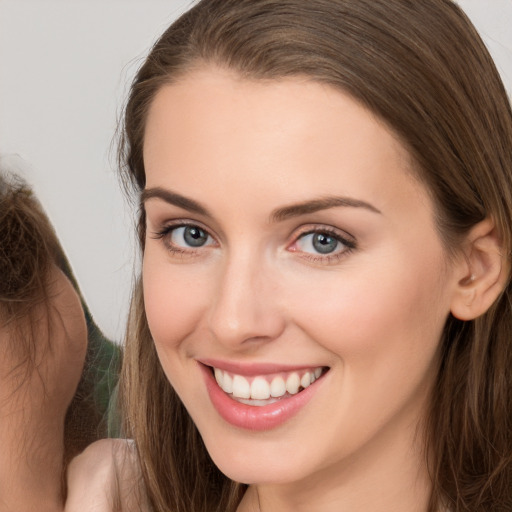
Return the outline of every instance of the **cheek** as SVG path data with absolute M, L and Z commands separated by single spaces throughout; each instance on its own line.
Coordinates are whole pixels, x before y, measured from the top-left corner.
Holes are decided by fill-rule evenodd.
M 156 346 L 160 354 L 163 350 L 170 351 L 179 349 L 182 341 L 194 331 L 204 313 L 207 294 L 205 288 L 205 281 L 199 272 L 192 272 L 188 266 L 171 265 L 154 256 L 151 251 L 147 251 L 144 257 L 143 266 L 143 289 L 145 308 L 149 327 Z
M 319 277 L 312 287 L 309 279 L 309 294 L 290 293 L 289 300 L 294 308 L 302 330 L 308 333 L 310 337 L 349 364 L 364 364 L 377 367 L 386 365 L 396 368 L 414 361 L 421 365 L 432 358 L 440 339 L 443 327 L 449 312 L 449 306 L 441 279 L 443 263 L 439 253 L 422 260 L 420 257 L 415 264 L 403 261 L 397 253 L 387 258 L 375 259 L 379 263 L 372 266 L 350 267 L 341 272 Z M 421 271 L 429 266 L 433 269 L 431 274 Z
M 332 383 L 337 392 L 337 409 L 331 412 L 333 443 L 331 447 L 335 454 L 335 445 L 345 451 L 366 442 L 381 428 L 404 411 L 409 411 L 414 418 L 421 413 L 435 374 L 436 356 L 443 326 L 448 313 L 440 280 L 425 278 L 416 265 L 405 270 L 403 263 L 397 258 L 392 265 L 386 265 L 388 273 L 384 272 L 384 266 L 374 268 L 364 274 L 353 267 L 342 273 L 318 280 L 307 295 L 290 294 L 299 328 L 310 338 L 330 352 L 333 370 Z
M 147 321 L 161 366 L 169 381 L 185 405 L 203 403 L 204 397 L 201 391 L 200 381 L 196 379 L 191 387 L 190 373 L 191 369 L 190 363 L 195 349 L 195 341 L 203 339 L 197 333 L 209 301 L 209 290 L 207 276 L 203 270 L 191 271 L 189 265 L 172 265 L 151 251 L 146 250 L 143 262 L 143 292 Z

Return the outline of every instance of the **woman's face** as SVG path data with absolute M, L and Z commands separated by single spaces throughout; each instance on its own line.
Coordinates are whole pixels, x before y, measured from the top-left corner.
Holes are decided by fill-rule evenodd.
M 363 467 L 392 453 L 406 463 L 411 454 L 411 446 L 436 370 L 436 353 L 456 282 L 434 224 L 432 203 L 425 188 L 413 177 L 408 152 L 382 122 L 350 97 L 330 87 L 299 78 L 276 81 L 249 81 L 213 67 L 192 71 L 179 82 L 161 88 L 151 105 L 143 148 L 147 182 L 143 197 L 147 218 L 143 274 L 144 297 L 150 330 L 164 371 L 195 422 L 216 465 L 231 478 L 246 483 L 321 481 L 350 467 Z

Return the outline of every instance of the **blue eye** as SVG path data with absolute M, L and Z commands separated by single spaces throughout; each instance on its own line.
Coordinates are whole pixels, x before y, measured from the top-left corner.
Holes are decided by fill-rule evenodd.
M 199 248 L 212 243 L 212 240 L 209 234 L 204 230 L 197 226 L 189 225 L 172 228 L 169 231 L 170 239 L 169 241 L 171 245 L 184 248 Z
M 181 258 L 186 257 L 200 256 L 205 254 L 202 249 L 211 246 L 218 246 L 217 242 L 213 236 L 205 229 L 197 225 L 190 223 L 180 224 L 176 223 L 163 226 L 160 231 L 154 232 L 152 239 L 161 240 L 165 249 L 172 254 L 179 255 Z
M 329 254 L 335 252 L 340 244 L 339 240 L 333 236 L 326 233 L 320 233 L 310 233 L 303 236 L 298 239 L 297 242 L 298 247 L 304 252 L 315 252 L 319 254 Z
M 355 247 L 353 243 L 348 241 L 337 235 L 326 231 L 317 231 L 304 234 L 297 239 L 295 243 L 296 250 L 310 254 L 327 256 L 340 254 Z
M 313 234 L 312 242 L 311 242 L 316 251 L 322 254 L 327 254 L 333 252 L 338 248 L 339 242 L 335 237 L 321 233 Z

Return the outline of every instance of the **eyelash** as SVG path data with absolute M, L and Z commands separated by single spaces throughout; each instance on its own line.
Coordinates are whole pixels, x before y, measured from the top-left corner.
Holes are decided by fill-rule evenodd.
M 337 230 L 320 224 L 319 226 L 309 227 L 295 236 L 293 242 L 287 245 L 287 249 L 291 252 L 300 252 L 301 257 L 314 263 L 333 264 L 345 257 L 357 248 L 356 242 L 352 236 L 344 236 Z M 199 250 L 209 246 L 210 245 L 187 249 L 177 246 L 164 239 L 174 231 L 180 228 L 189 227 L 197 228 L 205 233 L 211 239 L 216 240 L 207 230 L 196 223 L 180 221 L 181 222 L 166 225 L 152 235 L 153 239 L 161 240 L 167 250 L 175 255 L 180 255 L 184 257 L 191 257 L 200 256 Z M 335 253 L 317 254 L 310 253 L 290 248 L 306 236 L 314 234 L 323 234 L 333 238 L 345 247 L 340 251 Z

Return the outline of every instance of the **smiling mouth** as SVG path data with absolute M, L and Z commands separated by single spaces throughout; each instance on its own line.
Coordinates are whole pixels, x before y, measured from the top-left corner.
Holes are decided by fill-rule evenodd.
M 293 396 L 301 392 L 323 376 L 328 371 L 328 367 L 318 367 L 294 371 L 263 375 L 258 375 L 250 377 L 235 374 L 218 368 L 210 367 L 220 388 L 235 401 L 248 405 L 257 406 L 265 406 Z

